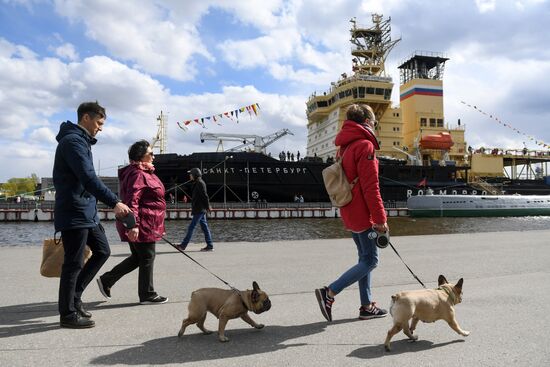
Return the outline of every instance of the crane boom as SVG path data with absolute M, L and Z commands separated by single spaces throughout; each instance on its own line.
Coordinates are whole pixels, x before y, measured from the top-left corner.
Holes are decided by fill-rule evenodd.
M 207 140 L 214 140 L 218 141 L 218 152 L 220 148 L 223 152 L 223 141 L 240 141 L 243 143 L 226 151 L 231 152 L 240 150 L 250 145 L 254 145 L 254 151 L 260 153 L 266 153 L 266 147 L 287 134 L 294 135 L 289 129 L 282 129 L 269 135 L 264 136 L 245 134 L 229 134 L 207 133 L 200 133 L 200 139 L 202 143 Z

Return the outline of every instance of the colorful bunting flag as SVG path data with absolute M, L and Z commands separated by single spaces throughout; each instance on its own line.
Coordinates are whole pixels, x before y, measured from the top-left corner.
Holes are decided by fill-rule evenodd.
M 541 141 L 536 140 L 533 136 L 528 135 L 522 132 L 509 124 L 504 123 L 497 117 L 492 114 L 488 114 L 480 109 L 476 108 L 478 107 L 474 105 L 473 106 L 463 101 L 461 101 L 461 103 L 469 107 L 474 109 L 483 114 L 487 116 L 487 115 L 492 119 L 496 121 L 500 124 L 504 126 L 509 128 L 518 134 L 520 134 L 526 137 L 530 140 L 534 142 L 538 145 L 542 146 L 546 148 L 550 148 L 550 145 L 545 143 Z
M 200 125 L 204 128 L 206 128 L 205 120 L 209 121 L 213 120 L 216 124 L 221 126 L 221 121 L 224 117 L 229 119 L 232 121 L 239 123 L 239 115 L 247 111 L 249 114 L 250 118 L 252 118 L 252 112 L 256 116 L 258 116 L 260 108 L 258 102 L 253 104 L 249 105 L 238 108 L 234 110 L 203 117 L 189 120 L 185 120 L 184 125 L 188 125 L 193 121 Z M 178 126 L 183 129 L 181 123 L 177 122 Z

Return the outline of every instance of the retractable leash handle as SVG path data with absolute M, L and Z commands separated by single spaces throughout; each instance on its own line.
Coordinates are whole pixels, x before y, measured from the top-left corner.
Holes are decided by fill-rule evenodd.
M 133 229 L 136 225 L 136 220 L 134 214 L 131 212 L 124 217 L 116 218 L 117 220 L 121 222 L 123 226 L 127 229 Z

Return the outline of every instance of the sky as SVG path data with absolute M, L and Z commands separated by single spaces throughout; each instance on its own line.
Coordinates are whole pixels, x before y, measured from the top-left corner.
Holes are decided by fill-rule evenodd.
M 394 83 L 393 104 L 398 106 L 399 64 L 416 51 L 442 52 L 447 58 L 444 79 L 444 105 L 446 122 L 452 125 L 459 119 L 466 128 L 466 140 L 471 147 L 541 148 L 534 140 L 550 144 L 550 34 L 544 24 L 550 24 L 550 5 L 548 0 L 331 0 L 207 0 L 195 1 L 161 0 L 0 0 L 0 145 L 5 149 L 1 159 L 0 182 L 16 177 L 29 177 L 33 172 L 40 177 L 51 177 L 59 123 L 68 120 L 76 122 L 76 109 L 82 101 L 97 101 L 106 108 L 108 117 L 93 151 L 96 170 L 103 176 L 115 176 L 117 166 L 127 162 L 127 149 L 135 140 L 151 140 L 157 130 L 157 117 L 162 110 L 168 117 L 168 151 L 184 155 L 198 151 L 215 151 L 217 142 L 200 143 L 200 132 L 268 135 L 285 127 L 292 132 L 267 148 L 276 157 L 281 150 L 306 151 L 306 102 L 311 93 L 324 91 L 345 72 L 351 74 L 350 19 L 355 16 L 359 25 L 370 26 L 372 12 L 391 17 L 393 39 L 402 38 L 388 56 L 386 68 Z M 224 119 L 219 123 L 191 124 L 185 132 L 176 123 L 222 113 L 255 103 L 261 107 L 258 116 L 241 115 L 239 122 Z M 486 116 L 460 102 L 474 105 L 494 116 Z M 518 131 L 496 121 L 495 117 Z

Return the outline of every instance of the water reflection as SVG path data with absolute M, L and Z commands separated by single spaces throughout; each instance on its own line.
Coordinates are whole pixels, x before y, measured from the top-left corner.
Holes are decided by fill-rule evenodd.
M 350 233 L 343 228 L 341 220 L 336 218 L 326 219 L 300 219 L 214 220 L 209 221 L 213 237 L 215 242 L 234 242 L 238 241 L 251 242 L 282 241 L 339 238 L 350 238 Z M 541 217 L 509 217 L 487 218 L 388 218 L 392 236 L 458 233 L 481 232 L 512 231 L 541 230 L 550 228 L 550 216 Z M 0 246 L 21 245 L 41 245 L 44 238 L 53 237 L 54 232 L 53 223 L 47 222 L 35 223 L 31 222 L 11 223 L 0 223 Z M 189 221 L 166 221 L 166 236 L 170 241 L 178 242 L 183 238 Z M 110 244 L 119 244 L 120 241 L 113 222 L 103 222 Z M 204 242 L 203 234 L 198 226 L 191 242 Z

